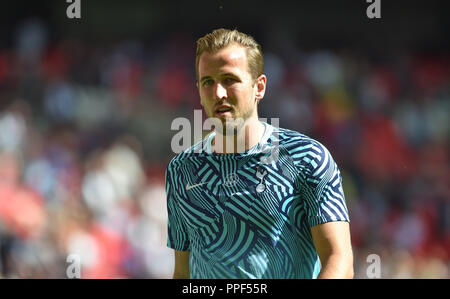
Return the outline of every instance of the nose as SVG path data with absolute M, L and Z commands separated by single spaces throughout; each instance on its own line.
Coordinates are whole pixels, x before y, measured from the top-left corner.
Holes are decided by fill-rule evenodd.
M 215 88 L 215 94 L 216 100 L 226 99 L 227 97 L 227 91 L 222 84 L 218 83 Z

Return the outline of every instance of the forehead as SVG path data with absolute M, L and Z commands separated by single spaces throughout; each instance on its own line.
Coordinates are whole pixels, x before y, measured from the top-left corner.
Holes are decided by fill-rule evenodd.
M 200 78 L 204 76 L 208 76 L 223 72 L 227 72 L 240 73 L 247 72 L 248 68 L 246 48 L 238 45 L 231 45 L 217 51 L 213 53 L 207 52 L 202 53 L 199 60 L 199 74 Z

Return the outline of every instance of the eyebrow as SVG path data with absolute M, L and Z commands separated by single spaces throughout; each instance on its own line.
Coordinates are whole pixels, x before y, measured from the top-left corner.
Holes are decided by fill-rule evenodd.
M 206 79 L 210 79 L 213 77 L 209 76 L 205 76 L 201 78 L 200 81 L 201 82 L 205 81 Z
M 231 76 L 237 78 L 238 78 L 238 76 L 232 73 L 228 73 L 230 72 L 227 73 L 219 74 L 219 76 Z M 200 79 L 200 82 L 202 82 L 207 79 L 211 79 L 213 77 L 211 76 L 207 75 L 209 76 L 205 76 Z

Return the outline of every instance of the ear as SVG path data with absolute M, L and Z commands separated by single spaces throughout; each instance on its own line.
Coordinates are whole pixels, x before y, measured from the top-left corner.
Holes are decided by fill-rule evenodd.
M 199 92 L 199 96 L 200 94 L 199 84 L 197 80 L 196 83 L 197 91 Z M 199 97 L 200 99 L 200 103 L 202 107 L 204 106 L 203 103 L 201 96 Z
M 256 80 L 255 84 L 256 90 L 255 98 L 257 101 L 261 100 L 264 96 L 266 88 L 266 84 L 267 80 L 266 76 L 263 74 L 261 74 Z

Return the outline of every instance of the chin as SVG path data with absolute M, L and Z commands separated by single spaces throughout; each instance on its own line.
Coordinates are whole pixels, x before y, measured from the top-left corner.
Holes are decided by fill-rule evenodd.
M 223 128 L 223 135 L 235 135 L 244 127 L 245 123 L 245 121 L 241 118 L 236 118 L 238 119 L 232 118 L 227 118 L 222 120 Z

